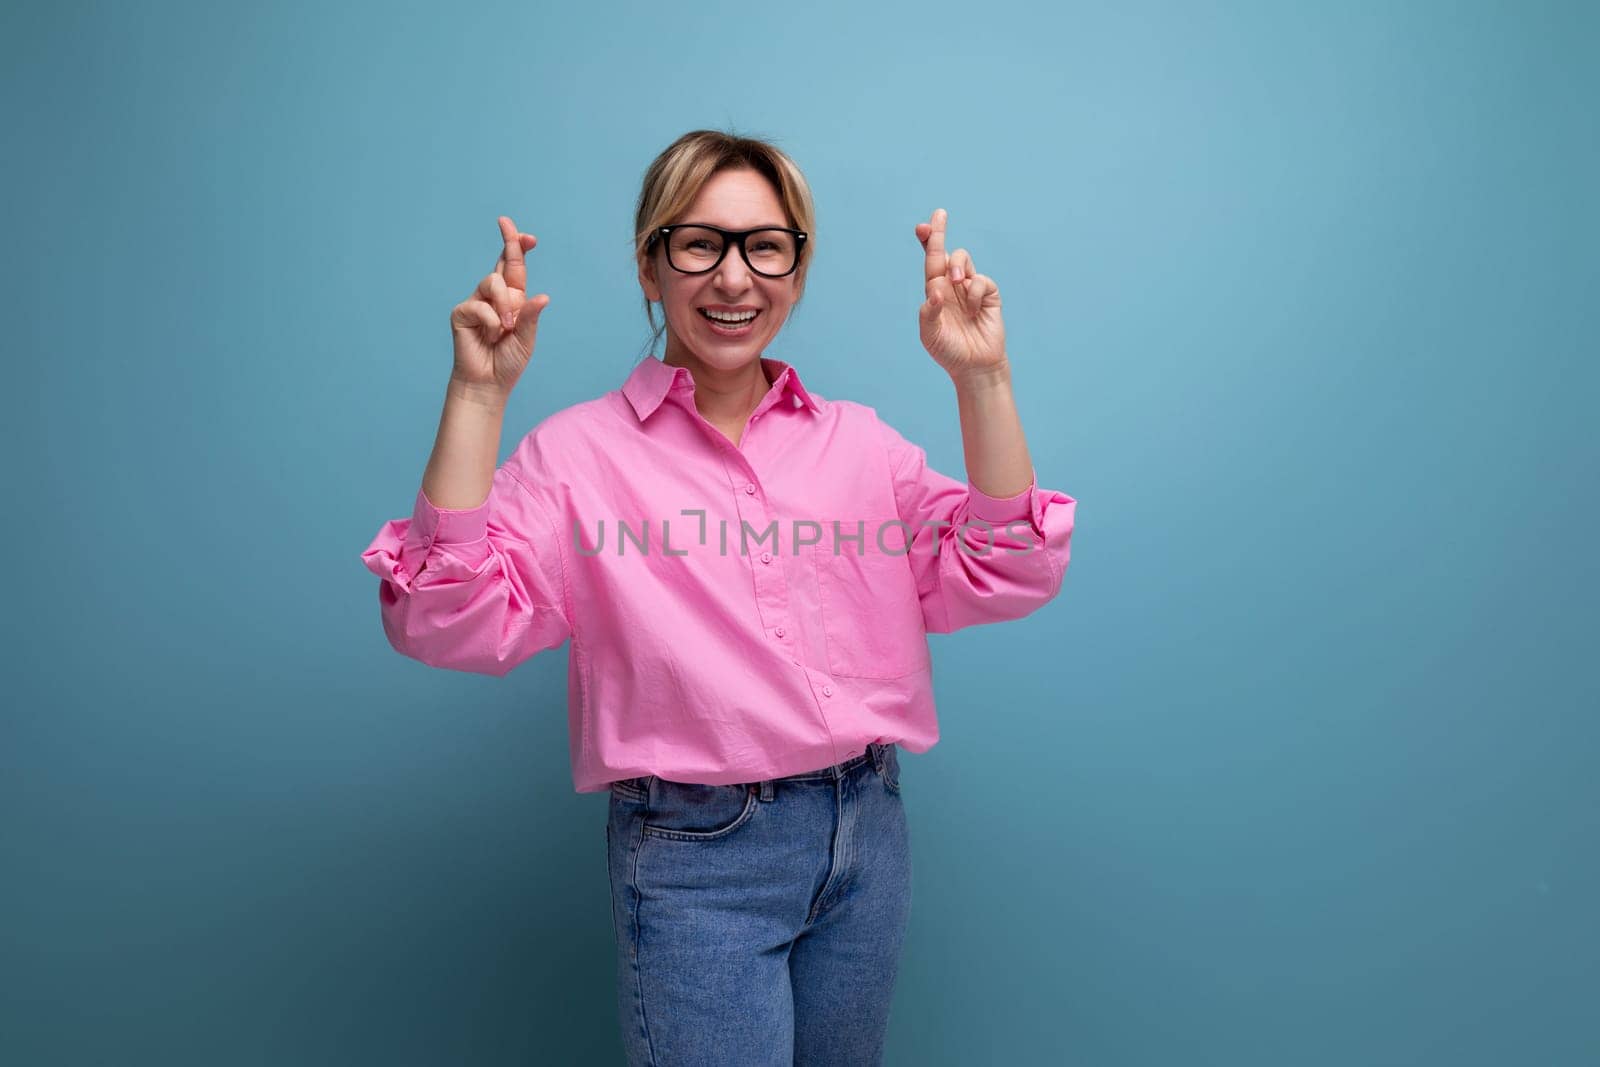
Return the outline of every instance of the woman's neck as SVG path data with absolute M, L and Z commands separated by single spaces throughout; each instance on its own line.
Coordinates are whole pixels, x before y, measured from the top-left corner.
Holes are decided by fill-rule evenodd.
M 690 371 L 695 387 L 694 396 L 697 409 L 706 420 L 720 427 L 741 427 L 772 386 L 760 357 L 738 368 L 724 369 L 709 366 L 694 356 L 674 352 L 670 346 L 662 361 L 672 366 L 684 366 Z

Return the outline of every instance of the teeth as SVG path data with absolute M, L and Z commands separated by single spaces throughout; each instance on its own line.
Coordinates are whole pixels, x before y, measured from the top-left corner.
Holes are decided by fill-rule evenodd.
M 738 324 L 748 322 L 756 316 L 756 312 L 750 312 L 734 313 L 704 310 L 703 314 L 710 318 L 720 322 Z

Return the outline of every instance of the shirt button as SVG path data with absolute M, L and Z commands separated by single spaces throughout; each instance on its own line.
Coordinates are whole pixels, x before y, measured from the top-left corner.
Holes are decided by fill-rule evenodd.
M 777 637 L 782 638 L 785 634 L 785 628 L 782 626 L 777 626 L 775 629 L 775 633 Z
M 744 488 L 747 494 L 754 494 L 756 491 L 756 487 L 754 483 L 747 483 Z
M 770 551 L 763 551 L 760 557 L 761 561 L 765 564 L 769 564 L 771 562 L 772 558 Z
M 825 685 L 822 690 L 824 696 L 832 697 L 833 693 L 833 690 L 831 686 Z

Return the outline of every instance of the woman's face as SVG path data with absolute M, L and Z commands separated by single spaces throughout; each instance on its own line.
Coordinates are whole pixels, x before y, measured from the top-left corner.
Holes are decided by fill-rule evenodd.
M 782 326 L 799 294 L 797 271 L 779 279 L 753 273 L 736 247 L 730 244 L 718 267 L 706 273 L 691 275 L 678 272 L 668 264 L 663 244 L 658 241 L 640 271 L 640 282 L 648 299 L 660 302 L 667 322 L 667 362 L 682 364 L 694 359 L 721 370 L 735 370 L 758 359 Z M 776 191 L 766 179 L 752 169 L 718 171 L 703 187 L 698 197 L 678 223 L 698 223 L 733 230 L 791 226 Z M 731 330 L 711 321 L 705 311 L 729 313 L 756 311 L 753 323 Z

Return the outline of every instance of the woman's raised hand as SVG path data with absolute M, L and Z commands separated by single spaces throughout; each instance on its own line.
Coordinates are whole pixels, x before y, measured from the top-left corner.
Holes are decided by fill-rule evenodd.
M 469 297 L 451 310 L 451 324 L 454 341 L 453 379 L 475 387 L 499 390 L 508 395 L 530 360 L 541 313 L 550 303 L 549 295 L 541 293 L 528 300 L 524 253 L 535 247 L 537 240 L 533 235 L 520 233 L 510 218 L 502 215 L 498 220 L 504 247 L 494 267 Z
M 992 278 L 976 273 L 970 255 L 963 248 L 949 254 L 945 252 L 946 211 L 937 208 L 928 222 L 917 223 L 915 232 L 925 251 L 925 300 L 919 310 L 920 338 L 926 350 L 952 377 L 1006 368 L 1007 360 L 1000 294 Z

